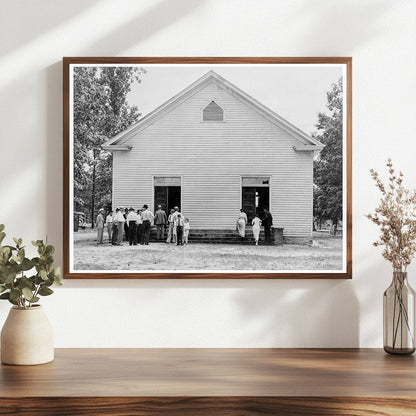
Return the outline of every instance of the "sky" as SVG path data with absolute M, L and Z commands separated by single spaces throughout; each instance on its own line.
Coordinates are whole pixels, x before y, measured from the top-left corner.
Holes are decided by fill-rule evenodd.
M 141 65 L 147 72 L 141 76 L 141 83 L 133 84 L 132 89 L 127 98 L 129 104 L 136 104 L 143 117 L 144 116 L 191 84 L 212 69 L 233 84 L 308 134 L 316 132 L 317 114 L 326 111 L 326 94 L 334 83 L 343 75 L 343 68 L 339 65 L 244 65 L 185 65 L 148 65 Z

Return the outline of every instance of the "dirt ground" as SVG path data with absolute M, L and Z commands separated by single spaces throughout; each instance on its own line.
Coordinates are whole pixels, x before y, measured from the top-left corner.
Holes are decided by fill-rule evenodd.
M 315 235 L 312 246 L 299 245 L 265 246 L 220 244 L 190 244 L 186 246 L 180 246 L 164 243 L 151 243 L 147 246 L 129 246 L 127 242 L 120 246 L 113 246 L 107 242 L 101 245 L 97 244 L 95 231 L 87 230 L 74 233 L 74 270 L 120 270 L 143 271 L 168 270 L 226 270 L 230 271 L 247 270 L 281 271 L 294 270 L 342 270 L 342 238 L 323 235 Z

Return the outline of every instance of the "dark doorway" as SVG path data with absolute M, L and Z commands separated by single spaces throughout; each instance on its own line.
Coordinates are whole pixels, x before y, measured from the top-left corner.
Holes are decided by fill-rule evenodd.
M 263 217 L 263 209 L 269 210 L 270 197 L 269 194 L 269 186 L 254 187 L 256 186 L 248 187 L 242 186 L 242 209 L 246 212 L 248 219 L 249 225 L 254 217 L 255 213 L 261 218 Z
M 181 208 L 181 186 L 154 186 L 154 207 L 156 211 L 158 205 L 161 205 L 163 210 L 168 213 L 173 207 L 177 206 Z

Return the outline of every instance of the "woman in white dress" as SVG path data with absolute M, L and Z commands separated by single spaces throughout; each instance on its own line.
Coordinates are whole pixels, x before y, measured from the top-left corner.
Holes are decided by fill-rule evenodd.
M 237 221 L 237 230 L 240 236 L 240 237 L 244 238 L 245 236 L 245 230 L 247 222 L 247 216 L 243 209 L 240 209 L 240 212 L 239 217 Z
M 261 221 L 257 214 L 256 213 L 252 221 L 252 230 L 255 241 L 255 242 L 256 247 L 258 244 L 260 232 Z

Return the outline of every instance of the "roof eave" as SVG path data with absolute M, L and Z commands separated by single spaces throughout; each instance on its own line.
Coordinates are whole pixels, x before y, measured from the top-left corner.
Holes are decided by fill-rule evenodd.
M 293 149 L 298 152 L 305 152 L 318 151 L 322 150 L 325 146 L 321 144 L 322 145 L 307 145 L 293 146 Z
M 115 151 L 130 151 L 132 148 L 132 146 L 120 145 L 105 145 L 105 143 L 102 147 L 102 149 L 110 152 Z

